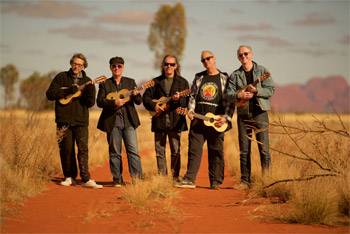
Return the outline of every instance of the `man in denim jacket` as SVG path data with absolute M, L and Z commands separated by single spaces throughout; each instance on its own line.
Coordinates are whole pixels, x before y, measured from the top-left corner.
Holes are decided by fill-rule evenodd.
M 263 175 L 269 169 L 270 163 L 268 124 L 269 126 L 268 112 L 270 109 L 270 103 L 269 98 L 274 94 L 274 85 L 269 73 L 266 68 L 256 63 L 252 60 L 253 56 L 253 52 L 251 47 L 246 45 L 240 45 L 237 51 L 237 56 L 242 65 L 231 74 L 227 93 L 233 95 L 236 100 L 238 133 L 240 154 L 241 183 L 234 188 L 239 189 L 248 189 L 250 185 L 251 169 L 251 138 L 254 129 L 260 155 L 260 159 Z

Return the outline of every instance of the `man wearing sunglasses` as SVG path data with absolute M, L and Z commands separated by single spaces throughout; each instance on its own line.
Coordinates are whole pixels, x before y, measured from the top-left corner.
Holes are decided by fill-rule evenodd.
M 109 147 L 109 157 L 110 169 L 113 179 L 113 187 L 120 187 L 125 184 L 122 175 L 123 171 L 122 160 L 122 141 L 124 141 L 128 161 L 129 171 L 133 181 L 142 178 L 142 173 L 141 160 L 138 151 L 136 129 L 140 124 L 139 118 L 134 104 L 138 105 L 142 103 L 142 98 L 137 89 L 134 89 L 136 84 L 134 79 L 123 76 L 124 66 L 124 59 L 121 57 L 112 57 L 109 61 L 110 69 L 113 76 L 100 85 L 97 97 L 97 106 L 103 109 L 98 122 L 98 129 L 107 133 L 107 139 Z M 123 89 L 132 90 L 130 100 L 125 98 L 111 99 L 107 99 L 107 94 L 119 91 Z
M 220 71 L 216 65 L 216 59 L 213 53 L 209 51 L 202 51 L 201 56 L 201 60 L 202 64 L 206 70 L 196 74 L 192 84 L 190 97 L 188 107 L 188 116 L 191 122 L 189 137 L 188 162 L 187 171 L 182 181 L 175 186 L 182 188 L 196 188 L 195 181 L 200 166 L 204 141 L 207 141 L 209 171 L 210 189 L 219 189 L 224 179 L 224 154 L 223 150 L 224 136 L 224 132 L 218 132 L 213 127 L 204 125 L 203 121 L 194 117 L 194 113 L 204 115 L 210 112 L 217 116 L 215 120 L 215 126 L 220 127 L 227 122 L 229 126 L 226 131 L 231 127 L 231 119 L 234 109 L 227 106 L 228 102 L 226 98 L 226 91 L 228 74 Z
M 180 97 L 180 92 L 189 88 L 189 84 L 187 80 L 180 76 L 180 65 L 176 57 L 172 55 L 166 55 L 163 59 L 161 65 L 161 75 L 153 79 L 155 83 L 154 87 L 152 87 L 146 90 L 143 96 L 143 104 L 147 110 L 155 112 L 155 114 L 152 118 L 151 132 L 154 132 L 156 158 L 157 160 L 158 173 L 161 175 L 167 175 L 166 148 L 166 141 L 168 137 L 171 154 L 171 164 L 170 166 L 172 175 L 174 182 L 178 181 L 179 177 L 181 163 L 180 156 L 180 138 L 181 132 L 187 130 L 187 126 L 185 116 L 180 115 L 176 112 L 176 108 L 181 107 L 186 107 L 188 98 L 184 96 Z M 163 97 L 170 97 L 170 98 L 166 105 L 160 105 L 152 100 L 158 100 Z
M 274 84 L 266 68 L 253 61 L 253 52 L 251 47 L 246 45 L 241 45 L 237 50 L 237 57 L 241 64 L 241 66 L 231 74 L 228 88 L 231 95 L 233 95 L 237 102 L 245 102 L 247 103 L 241 106 L 237 105 L 237 119 L 240 156 L 241 182 L 234 188 L 241 190 L 249 189 L 251 173 L 251 141 L 252 133 L 254 130 L 258 146 L 262 170 L 263 174 L 266 173 L 270 165 L 269 142 L 268 128 L 269 122 L 267 110 L 270 110 L 270 105 L 269 98 L 274 94 Z
M 102 188 L 103 186 L 98 184 L 90 178 L 88 163 L 88 135 L 89 113 L 89 108 L 95 104 L 95 97 L 96 93 L 95 86 L 88 81 L 92 81 L 86 74 L 84 70 L 88 65 L 86 57 L 82 53 L 77 53 L 72 56 L 70 60 L 71 67 L 68 71 L 60 72 L 52 81 L 46 93 L 48 100 L 55 101 L 55 119 L 57 126 L 57 134 L 62 168 L 65 180 L 59 183 L 64 186 L 68 186 L 75 185 L 78 171 L 75 153 L 75 144 L 77 145 L 78 151 L 77 157 L 80 175 L 84 187 L 95 188 Z M 81 95 L 76 97 L 66 104 L 62 104 L 59 100 L 68 96 L 75 94 L 79 91 L 79 86 L 85 83 L 89 84 L 81 91 Z

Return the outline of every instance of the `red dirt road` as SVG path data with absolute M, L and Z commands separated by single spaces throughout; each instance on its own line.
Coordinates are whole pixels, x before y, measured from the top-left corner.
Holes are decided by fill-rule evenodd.
M 96 190 L 82 188 L 81 186 L 67 187 L 60 186 L 54 183 L 49 184 L 47 190 L 36 196 L 27 200 L 21 208 L 17 215 L 5 219 L 2 225 L 1 233 L 272 233 L 350 233 L 349 227 L 334 228 L 323 226 L 313 226 L 294 224 L 282 224 L 267 222 L 254 218 L 255 211 L 260 204 L 240 205 L 233 205 L 247 198 L 245 193 L 231 189 L 235 182 L 227 176 L 221 190 L 208 190 L 208 182 L 206 158 L 204 157 L 200 172 L 197 179 L 197 188 L 193 190 L 189 189 L 179 189 L 180 197 L 177 201 L 176 206 L 180 212 L 174 220 L 167 217 L 148 217 L 138 210 L 131 208 L 126 201 L 120 199 L 121 189 L 110 187 L 111 178 L 108 165 L 95 169 L 92 174 L 93 179 L 106 185 L 103 189 Z M 124 174 L 127 175 L 127 169 Z

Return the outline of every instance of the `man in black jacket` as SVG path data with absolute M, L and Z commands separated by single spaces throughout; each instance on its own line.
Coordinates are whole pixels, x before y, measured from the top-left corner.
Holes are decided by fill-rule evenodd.
M 142 103 L 142 98 L 138 91 L 135 89 L 136 85 L 135 80 L 124 76 L 122 76 L 124 69 L 124 59 L 121 57 L 112 57 L 109 61 L 112 77 L 102 84 L 99 85 L 99 89 L 97 97 L 97 106 L 103 109 L 98 122 L 98 129 L 107 133 L 107 139 L 109 146 L 110 168 L 113 179 L 113 183 L 115 187 L 121 187 L 124 183 L 122 174 L 123 170 L 122 163 L 122 141 L 123 139 L 127 155 L 129 170 L 131 176 L 133 180 L 137 178 L 142 178 L 142 173 L 141 160 L 138 151 L 136 129 L 140 124 L 139 118 L 134 104 L 138 105 Z M 107 98 L 107 94 L 113 94 L 124 89 L 126 89 L 131 92 L 129 96 L 117 95 L 117 98 Z
M 55 113 L 57 128 L 57 133 L 60 152 L 61 164 L 65 180 L 59 183 L 64 186 L 68 186 L 75 184 L 75 180 L 77 176 L 77 165 L 75 155 L 75 142 L 79 150 L 77 155 L 80 175 L 84 187 L 101 188 L 104 186 L 96 184 L 95 180 L 91 180 L 88 167 L 88 138 L 89 108 L 95 104 L 95 96 L 96 92 L 90 78 L 86 76 L 84 70 L 88 65 L 86 57 L 82 54 L 78 53 L 73 55 L 70 61 L 71 70 L 59 73 L 52 81 L 46 93 L 48 100 L 55 101 Z M 81 95 L 74 98 L 69 102 L 62 104 L 60 100 L 81 91 Z
M 177 107 L 187 107 L 187 99 L 184 94 L 181 98 L 180 92 L 188 90 L 189 85 L 187 80 L 180 76 L 180 66 L 175 56 L 171 55 L 166 55 L 163 59 L 161 66 L 162 74 L 159 76 L 153 79 L 155 82 L 155 86 L 146 90 L 143 96 L 143 103 L 146 109 L 154 113 L 152 120 L 152 125 L 151 129 L 154 133 L 155 143 L 155 148 L 157 161 L 158 173 L 162 175 L 167 175 L 166 149 L 166 138 L 168 136 L 171 153 L 171 171 L 174 181 L 178 180 L 181 165 L 180 154 L 180 137 L 181 131 L 187 131 L 187 126 L 185 116 L 179 115 L 176 111 Z M 163 97 L 169 98 L 167 103 L 163 104 L 152 101 L 153 100 L 158 100 Z

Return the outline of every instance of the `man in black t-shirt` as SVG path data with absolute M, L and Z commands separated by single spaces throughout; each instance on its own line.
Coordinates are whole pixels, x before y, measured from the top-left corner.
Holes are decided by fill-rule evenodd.
M 188 108 L 188 116 L 191 121 L 189 139 L 188 162 L 187 171 L 181 183 L 175 186 L 182 188 L 196 188 L 195 181 L 200 166 L 204 141 L 207 141 L 208 153 L 209 174 L 210 186 L 211 189 L 218 189 L 222 183 L 224 178 L 224 154 L 223 150 L 224 132 L 219 132 L 212 126 L 208 126 L 200 119 L 195 117 L 199 115 L 204 115 L 211 113 L 215 115 L 213 123 L 215 127 L 219 128 L 228 123 L 230 127 L 225 130 L 228 130 L 231 126 L 231 119 L 234 109 L 227 106 L 226 93 L 226 86 L 228 78 L 227 74 L 220 71 L 216 66 L 216 59 L 213 53 L 209 51 L 203 51 L 201 54 L 201 61 L 206 70 L 196 74 L 191 89 L 191 93 Z

